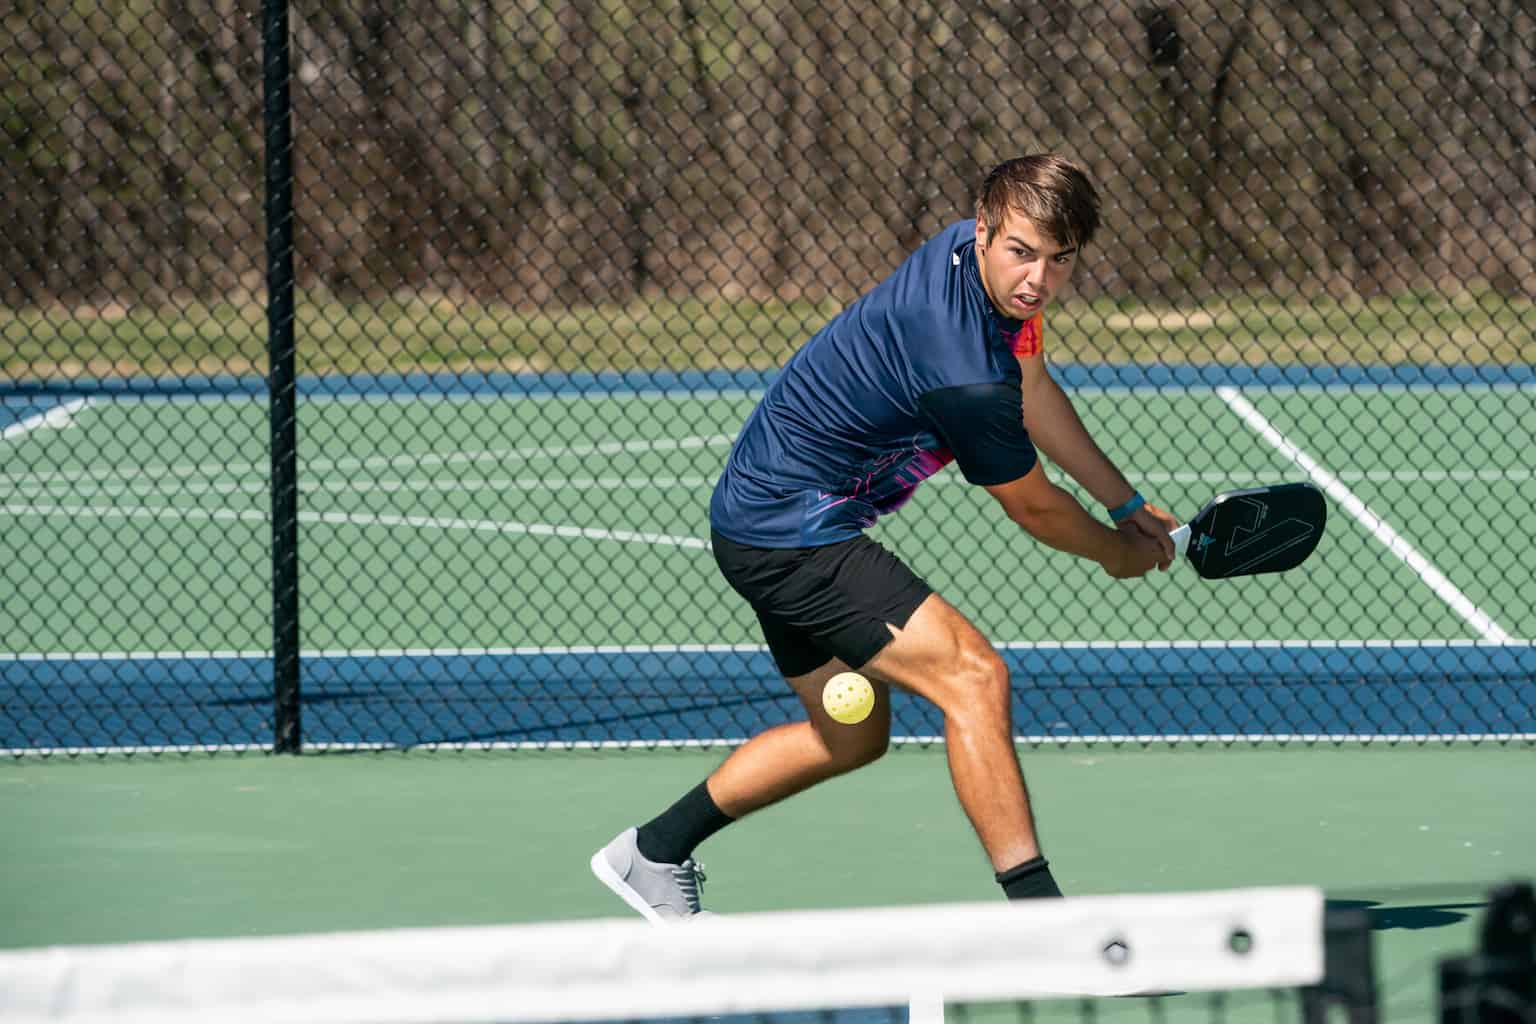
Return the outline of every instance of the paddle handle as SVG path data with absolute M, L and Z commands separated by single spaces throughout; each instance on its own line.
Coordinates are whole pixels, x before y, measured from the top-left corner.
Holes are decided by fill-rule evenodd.
M 1185 554 L 1189 546 L 1191 532 L 1189 524 L 1184 524 L 1170 531 L 1169 535 L 1174 544 L 1176 556 L 1181 556 Z

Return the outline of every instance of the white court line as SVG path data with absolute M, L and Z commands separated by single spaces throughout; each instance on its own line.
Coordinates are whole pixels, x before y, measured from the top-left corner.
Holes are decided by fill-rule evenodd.
M 303 494 L 442 493 L 557 491 L 610 491 L 648 489 L 700 489 L 714 486 L 715 477 L 658 475 L 654 476 L 569 477 L 553 475 L 548 477 L 495 478 L 474 480 L 448 479 L 417 479 L 361 481 L 330 480 L 323 477 L 301 476 L 300 490 Z M 120 482 L 54 481 L 38 485 L 18 485 L 17 490 L 35 494 L 83 497 L 96 495 L 187 496 L 240 494 L 267 495 L 272 489 L 267 480 L 252 481 L 204 482 L 158 481 Z
M 446 517 L 410 516 L 338 512 L 316 513 L 300 512 L 297 517 L 301 523 L 333 525 L 427 528 L 507 535 L 545 536 L 702 549 L 709 549 L 708 540 L 655 533 L 583 528 L 535 523 L 504 522 Z M 194 520 L 269 523 L 269 513 L 262 510 L 246 510 L 178 508 L 104 508 L 89 506 L 44 505 L 0 505 L 0 514 L 13 516 L 54 515 L 76 518 L 181 521 Z
M 1514 640 L 1500 643 L 1463 638 L 1459 639 L 1362 639 L 1162 640 L 1006 641 L 993 644 L 999 650 L 1056 652 L 1062 651 L 1265 650 L 1285 648 L 1319 650 L 1358 649 L 1438 650 L 1475 648 L 1526 649 L 1536 646 L 1536 641 Z M 705 653 L 766 653 L 765 643 L 693 644 L 658 643 L 603 645 L 540 645 L 483 647 L 361 648 L 309 649 L 301 651 L 301 658 L 316 660 L 342 660 L 356 658 L 536 657 L 581 655 L 626 656 Z M 170 661 L 223 659 L 256 660 L 271 658 L 270 650 L 210 650 L 198 651 L 0 652 L 0 662 L 75 662 L 165 660 Z
M 72 424 L 75 415 L 88 407 L 92 400 L 85 398 L 71 400 L 33 414 L 3 428 L 0 432 L 0 440 L 9 441 L 37 429 L 62 429 Z
M 387 469 L 400 467 L 447 466 L 591 455 L 610 455 L 694 450 L 730 445 L 735 439 L 729 434 L 672 439 L 638 440 L 575 445 L 543 446 L 441 454 L 429 452 L 359 458 L 300 460 L 300 470 L 304 473 L 331 472 L 356 469 Z M 52 480 L 147 479 L 251 474 L 267 474 L 270 470 L 270 463 L 206 463 L 187 465 L 110 467 L 0 475 L 0 480 L 15 483 Z
M 1294 463 L 1359 522 L 1394 555 L 1414 570 L 1425 583 L 1485 639 L 1497 643 L 1507 643 L 1512 637 L 1486 613 L 1479 608 L 1441 572 L 1336 477 L 1289 440 L 1234 388 L 1216 388 L 1217 395 L 1243 419 L 1246 424 Z
M 1536 733 L 1394 734 L 1278 734 L 1262 733 L 1180 734 L 1089 734 L 1079 735 L 1015 734 L 1015 744 L 1042 747 L 1054 746 L 1219 744 L 1226 745 L 1421 745 L 1462 743 L 1507 745 L 1536 743 Z M 305 753 L 387 751 L 449 752 L 532 751 L 555 753 L 564 751 L 709 749 L 741 746 L 751 738 L 746 736 L 725 736 L 710 738 L 613 740 L 435 741 L 415 744 L 387 742 L 303 742 Z M 255 753 L 274 755 L 271 741 L 259 743 L 165 744 L 0 748 L 0 757 L 19 758 L 90 755 Z M 945 747 L 946 739 L 941 735 L 890 736 L 893 747 Z

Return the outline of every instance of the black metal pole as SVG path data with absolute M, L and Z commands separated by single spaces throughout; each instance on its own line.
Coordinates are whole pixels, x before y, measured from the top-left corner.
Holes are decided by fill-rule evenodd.
M 273 558 L 274 753 L 297 753 L 302 751 L 298 584 L 298 504 L 295 367 L 293 226 L 289 27 L 287 0 L 263 0 L 265 171 L 265 206 L 268 306 L 269 405 Z

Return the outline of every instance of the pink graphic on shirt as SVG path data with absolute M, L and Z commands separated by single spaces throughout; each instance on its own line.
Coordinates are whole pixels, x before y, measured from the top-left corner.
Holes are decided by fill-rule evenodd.
M 901 489 L 891 494 L 879 507 L 880 514 L 895 511 L 908 501 L 922 482 L 935 474 L 954 459 L 952 452 L 944 448 L 921 451 L 898 472 L 897 478 L 901 485 Z
M 851 501 L 858 501 L 870 507 L 874 514 L 857 516 L 860 527 L 872 526 L 877 517 L 896 510 L 909 500 L 919 485 L 953 460 L 953 454 L 946 448 L 925 449 L 915 446 L 909 449 L 880 456 L 867 464 L 862 475 L 849 481 L 846 487 L 836 492 L 818 491 L 816 504 L 811 511 L 811 517 L 818 518 Z
M 1030 358 L 1040 354 L 1043 348 L 1043 323 L 1041 314 L 1037 313 L 1033 318 L 1023 323 L 1018 331 L 1012 334 L 1003 334 L 1004 340 L 1008 342 L 1014 355 L 1020 358 Z

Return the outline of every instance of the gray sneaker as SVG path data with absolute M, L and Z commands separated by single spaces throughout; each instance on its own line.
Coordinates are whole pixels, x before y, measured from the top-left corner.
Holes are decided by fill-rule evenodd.
M 599 880 L 635 910 L 655 923 L 689 918 L 705 913 L 700 908 L 700 895 L 705 876 L 701 865 L 691 858 L 679 864 L 664 864 L 648 860 L 637 850 L 637 829 L 629 827 L 590 859 L 591 869 Z

